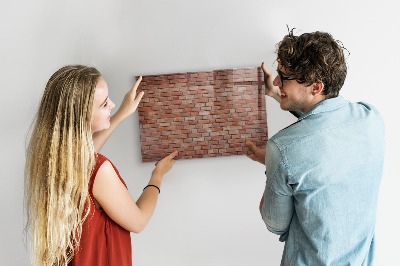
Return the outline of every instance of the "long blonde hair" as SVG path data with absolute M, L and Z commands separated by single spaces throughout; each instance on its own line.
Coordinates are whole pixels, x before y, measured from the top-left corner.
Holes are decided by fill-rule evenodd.
M 25 203 L 27 215 L 26 231 L 30 233 L 30 239 L 33 265 L 67 265 L 74 255 L 74 250 L 78 249 L 82 230 L 82 225 L 90 210 L 89 205 L 84 203 L 89 199 L 88 184 L 95 161 L 95 152 L 93 146 L 90 127 L 91 122 L 94 93 L 100 74 L 95 68 L 77 65 L 63 67 L 53 74 L 47 84 L 33 125 L 33 129 L 27 149 L 25 175 Z

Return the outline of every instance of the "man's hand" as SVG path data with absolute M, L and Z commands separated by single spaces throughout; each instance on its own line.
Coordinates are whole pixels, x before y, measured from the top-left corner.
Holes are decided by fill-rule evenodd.
M 246 140 L 246 145 L 251 153 L 247 155 L 246 156 L 253 160 L 262 163 L 260 164 L 265 164 L 265 149 L 259 148 L 256 146 L 255 145 L 252 141 L 248 140 L 247 142 Z
M 139 85 L 143 77 L 139 77 L 133 86 L 131 90 L 127 92 L 121 104 L 121 105 L 116 113 L 117 114 L 121 115 L 122 119 L 124 119 L 135 112 L 144 94 L 144 91 L 140 92 L 136 97 L 136 92 Z
M 271 97 L 273 98 L 280 103 L 281 101 L 281 95 L 279 87 L 273 85 L 274 78 L 272 74 L 266 67 L 264 63 L 265 62 L 262 62 L 261 67 L 264 73 L 265 93 L 266 95 Z

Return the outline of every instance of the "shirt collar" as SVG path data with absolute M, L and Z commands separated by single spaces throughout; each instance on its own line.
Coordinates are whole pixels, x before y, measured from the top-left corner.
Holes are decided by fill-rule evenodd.
M 311 115 L 331 111 L 338 109 L 343 106 L 350 103 L 350 102 L 341 96 L 339 94 L 339 96 L 332 98 L 327 99 L 320 102 L 304 113 L 299 117 L 299 121 Z

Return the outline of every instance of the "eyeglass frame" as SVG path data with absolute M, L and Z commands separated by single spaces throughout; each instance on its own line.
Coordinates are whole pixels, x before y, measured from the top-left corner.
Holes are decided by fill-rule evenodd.
M 283 76 L 283 74 L 278 68 L 277 72 L 280 79 L 280 81 L 283 88 L 283 81 L 286 80 L 296 80 L 299 78 L 295 77 L 289 77 L 291 76 L 287 77 Z

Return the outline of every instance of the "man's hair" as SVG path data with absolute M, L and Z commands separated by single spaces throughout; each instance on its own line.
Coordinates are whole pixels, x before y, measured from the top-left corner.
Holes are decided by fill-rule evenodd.
M 292 29 L 277 46 L 277 60 L 284 68 L 287 73 L 296 77 L 298 82 L 302 84 L 310 85 L 315 82 L 321 82 L 325 85 L 322 93 L 328 98 L 332 98 L 338 96 L 339 92 L 343 85 L 347 74 L 347 68 L 343 50 L 344 48 L 340 42 L 335 40 L 329 33 L 321 32 L 305 33 L 299 36 L 295 36 Z

